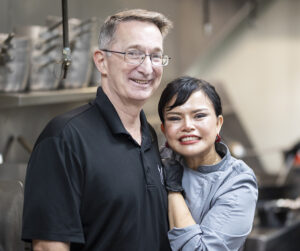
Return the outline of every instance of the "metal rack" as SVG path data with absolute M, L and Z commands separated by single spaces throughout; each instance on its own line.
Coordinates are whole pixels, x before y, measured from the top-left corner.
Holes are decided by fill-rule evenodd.
M 17 107 L 38 105 L 51 104 L 63 103 L 72 102 L 83 101 L 92 99 L 96 96 L 97 87 L 85 87 L 87 88 L 71 89 L 67 89 L 48 91 L 37 91 L 25 93 L 0 93 L 0 108 L 4 108 Z

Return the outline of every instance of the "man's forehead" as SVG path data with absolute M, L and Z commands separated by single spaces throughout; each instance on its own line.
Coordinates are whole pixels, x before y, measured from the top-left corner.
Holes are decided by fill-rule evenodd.
M 158 27 L 155 23 L 149 21 L 137 20 L 124 20 L 126 21 L 119 22 L 116 27 L 118 30 L 118 27 L 123 26 L 129 26 L 134 25 L 132 26 L 138 25 L 149 26 L 147 25 L 152 26 L 154 26 L 160 31 Z
M 132 33 L 137 33 L 141 31 L 148 33 L 148 35 L 156 36 L 160 36 L 162 39 L 162 35 L 159 29 L 154 23 L 146 21 L 132 20 L 128 21 L 126 21 L 120 22 L 117 26 L 115 31 L 115 35 L 120 35 L 120 33 L 125 33 L 123 34 Z
M 129 21 L 121 22 L 117 27 L 114 35 L 113 44 L 120 44 L 127 48 L 133 48 L 142 49 L 142 50 L 151 48 L 151 50 L 156 51 L 162 51 L 163 43 L 163 39 L 162 35 L 160 31 L 156 25 L 150 22 L 133 20 Z

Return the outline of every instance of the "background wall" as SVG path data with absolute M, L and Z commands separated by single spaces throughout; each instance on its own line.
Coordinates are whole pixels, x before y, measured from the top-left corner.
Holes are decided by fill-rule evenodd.
M 241 120 L 253 143 L 261 155 L 264 166 L 270 172 L 275 173 L 281 168 L 283 160 L 281 150 L 288 148 L 300 140 L 300 31 L 300 0 L 278 0 L 273 2 L 259 14 L 252 22 L 246 22 L 212 53 L 208 56 L 200 59 L 198 63 L 189 69 L 186 73 L 205 78 L 213 82 L 221 82 L 225 85 L 232 102 L 239 115 Z

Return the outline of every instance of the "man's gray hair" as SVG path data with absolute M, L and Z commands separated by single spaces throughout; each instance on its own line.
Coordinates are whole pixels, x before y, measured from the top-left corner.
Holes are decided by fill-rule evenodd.
M 100 31 L 99 42 L 99 49 L 104 49 L 108 47 L 113 40 L 116 29 L 118 24 L 122 22 L 131 21 L 138 21 L 149 22 L 155 24 L 158 28 L 162 34 L 163 38 L 167 35 L 169 31 L 173 26 L 171 21 L 162 14 L 157 12 L 149 11 L 141 9 L 133 9 L 120 12 L 108 17 L 105 21 Z

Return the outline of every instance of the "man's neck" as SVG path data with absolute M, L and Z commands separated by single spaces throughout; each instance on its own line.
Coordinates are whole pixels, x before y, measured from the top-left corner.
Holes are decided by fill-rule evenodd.
M 127 102 L 123 100 L 118 97 L 113 95 L 104 89 L 103 90 L 113 105 L 117 112 L 120 118 L 123 125 L 130 135 L 135 139 L 138 144 L 141 144 L 141 128 L 140 113 L 142 109 L 144 102 Z
M 125 112 L 123 110 L 119 111 L 117 109 L 117 112 L 124 126 L 129 133 L 136 141 L 140 146 L 141 142 L 141 127 L 140 114 L 139 112 L 137 116 L 132 116 L 132 115 Z

